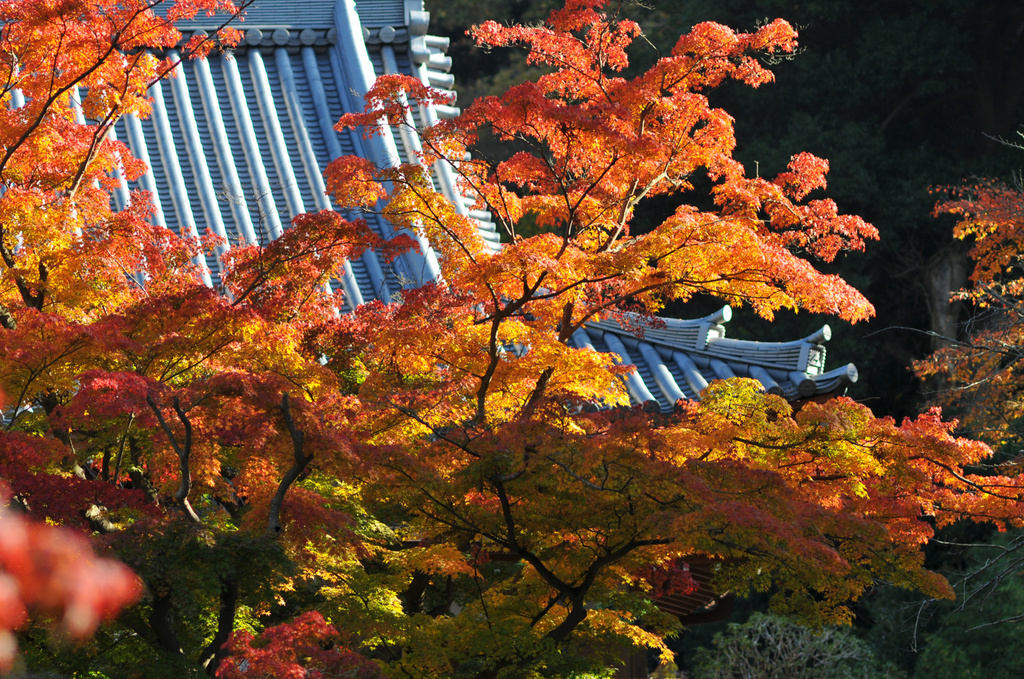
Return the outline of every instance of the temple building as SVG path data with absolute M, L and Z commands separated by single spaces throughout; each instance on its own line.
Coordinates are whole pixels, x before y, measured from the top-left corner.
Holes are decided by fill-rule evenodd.
M 153 115 L 142 121 L 129 116 L 119 122 L 115 134 L 152 168 L 137 184 L 153 194 L 157 210 L 154 220 L 188 237 L 211 231 L 227 243 L 201 263 L 207 284 L 219 285 L 219 254 L 239 242 L 264 242 L 279 236 L 297 214 L 331 208 L 321 174 L 330 162 L 341 155 L 358 154 L 387 167 L 415 157 L 419 139 L 407 130 L 387 129 L 382 136 L 366 139 L 354 131 L 336 132 L 333 127 L 343 113 L 363 111 L 363 95 L 379 74 L 406 73 L 439 90 L 453 91 L 447 39 L 428 34 L 429 15 L 418 0 L 261 0 L 246 10 L 242 41 L 231 53 L 180 63 L 176 75 L 152 87 Z M 594 322 L 573 336 L 574 345 L 617 354 L 623 363 L 638 367 L 625 381 L 632 401 L 667 411 L 680 399 L 696 399 L 710 380 L 738 376 L 758 379 L 768 391 L 794 401 L 841 392 L 858 377 L 853 364 L 826 371 L 824 342 L 831 336 L 828 326 L 805 338 L 783 343 L 736 340 L 724 336 L 731 309 L 727 308 L 695 320 L 666 319 L 637 336 L 613 321 Z M 346 264 L 343 279 L 337 282 L 348 310 L 374 298 L 387 301 L 403 287 L 421 285 L 440 276 L 437 259 L 429 244 L 421 239 L 419 252 L 409 252 L 390 263 L 370 252 Z M 477 222 L 480 233 L 496 249 L 501 238 L 489 214 L 459 192 L 453 168 L 438 163 L 433 174 L 434 186 Z M 418 126 L 459 114 L 454 106 L 418 106 L 414 113 Z M 216 31 L 224 18 L 202 16 L 178 26 L 186 35 Z M 389 237 L 393 228 L 377 215 L 369 215 L 371 227 Z M 124 181 L 114 200 L 123 207 L 131 187 Z

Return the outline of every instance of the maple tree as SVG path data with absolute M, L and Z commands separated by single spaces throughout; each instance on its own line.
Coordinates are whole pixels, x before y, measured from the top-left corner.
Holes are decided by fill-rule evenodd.
M 998 447 L 1019 438 L 1021 409 L 1019 372 L 1021 359 L 1021 319 L 1024 284 L 1020 268 L 1022 245 L 1020 228 L 1024 206 L 1020 189 L 994 180 L 984 180 L 947 189 L 945 197 L 936 206 L 935 215 L 950 214 L 958 220 L 953 234 L 959 239 L 972 241 L 970 255 L 974 262 L 970 288 L 954 293 L 953 298 L 970 303 L 978 313 L 965 338 L 945 338 L 946 346 L 914 366 L 921 378 L 939 378 L 942 384 L 934 400 L 955 409 L 962 415 L 964 429 Z
M 974 263 L 970 287 L 952 293 L 952 299 L 966 303 L 973 312 L 960 337 L 943 337 L 943 347 L 914 365 L 917 375 L 932 387 L 931 400 L 957 414 L 961 421 L 960 430 L 989 443 L 998 453 L 976 469 L 985 474 L 1009 474 L 1020 469 L 1021 412 L 1021 316 L 1024 311 L 1023 286 L 1021 274 L 1021 225 L 1024 218 L 1024 202 L 1019 179 L 1010 184 L 992 179 L 982 179 L 936 190 L 942 195 L 934 210 L 935 216 L 952 215 L 956 220 L 954 236 L 971 244 L 970 255 Z M 949 615 L 951 620 L 980 619 L 963 625 L 969 634 L 1011 619 L 1018 614 L 1014 579 L 991 576 L 993 559 L 987 557 L 982 567 L 957 553 L 958 568 L 953 569 L 961 602 Z M 952 650 L 949 631 L 939 629 L 920 661 L 924 673 L 941 674 L 948 671 L 943 665 L 952 652 L 962 659 L 959 665 L 984 664 L 985 645 L 971 634 L 956 636 L 963 645 Z M 1007 574 L 1018 572 L 1019 531 L 1008 540 L 1006 536 L 961 537 L 955 541 L 981 543 L 1007 563 L 1002 568 Z M 994 609 L 977 605 L 980 595 L 988 597 L 996 591 L 1003 605 Z M 984 638 L 988 640 L 1000 632 L 993 628 Z
M 393 258 L 416 244 L 405 234 L 386 241 L 359 221 L 330 211 L 301 216 L 279 240 L 231 249 L 221 277 L 227 296 L 202 285 L 195 257 L 213 242 L 179 237 L 146 221 L 151 211 L 143 193 L 118 213 L 109 208 L 112 181 L 143 169 L 102 130 L 124 113 L 146 114 L 145 87 L 172 67 L 137 47 L 171 48 L 179 37 L 143 3 L 25 1 L 2 4 L 26 23 L 3 24 L 8 81 L 0 214 L 3 277 L 0 281 L 0 389 L 6 394 L 0 468 L 17 508 L 35 518 L 86 529 L 134 569 L 146 589 L 142 600 L 99 636 L 104 652 L 82 648 L 75 659 L 97 673 L 127 662 L 151 675 L 302 676 L 307 672 L 420 676 L 555 676 L 610 667 L 625 643 L 660 649 L 679 623 L 653 606 L 653 594 L 692 588 L 684 563 L 695 555 L 719 560 L 718 587 L 775 591 L 776 607 L 815 623 L 849 619 L 848 604 L 879 578 L 941 596 L 950 593 L 944 579 L 923 569 L 920 546 L 937 526 L 965 517 L 1019 524 L 1021 479 L 965 472 L 991 453 L 985 445 L 957 438 L 935 411 L 899 425 L 846 398 L 795 409 L 751 380 L 721 381 L 667 415 L 629 407 L 620 378 L 629 368 L 568 340 L 589 321 L 615 316 L 641 329 L 665 303 L 707 293 L 770 318 L 778 309 L 803 309 L 860 321 L 873 312 L 866 299 L 840 278 L 817 271 L 807 257 L 828 261 L 876 236 L 873 228 L 821 196 L 828 162 L 801 152 L 775 180 L 749 176 L 734 158 L 732 119 L 709 103 L 706 92 L 730 78 L 756 87 L 772 80 L 757 56 L 792 53 L 797 33 L 781 19 L 743 35 L 716 24 L 700 24 L 646 73 L 622 76 L 638 25 L 606 15 L 599 0 L 572 0 L 539 27 L 480 25 L 475 39 L 488 46 L 523 45 L 547 75 L 471 105 L 461 117 L 419 130 L 424 154 L 408 164 L 382 169 L 360 158 L 340 158 L 325 171 L 328 191 L 343 210 L 380 210 L 393 224 L 426 236 L 438 252 L 443 278 L 341 317 L 327 282 L 368 247 Z M 366 113 L 345 116 L 338 126 L 409 125 L 409 104 L 444 98 L 410 77 L 384 76 L 369 91 Z M 473 221 L 432 189 L 428 168 L 446 161 L 506 232 L 501 250 L 486 247 Z M 640 231 L 631 221 L 636 204 L 655 195 L 677 195 L 683 203 L 668 220 Z M 499 162 L 467 154 L 484 129 L 527 150 Z M 81 35 L 57 68 L 38 61 L 64 35 Z M 714 208 L 701 210 L 691 199 L 699 176 L 711 181 Z M 235 6 L 213 1 L 176 3 L 170 15 Z M 101 15 L 110 32 L 75 32 Z

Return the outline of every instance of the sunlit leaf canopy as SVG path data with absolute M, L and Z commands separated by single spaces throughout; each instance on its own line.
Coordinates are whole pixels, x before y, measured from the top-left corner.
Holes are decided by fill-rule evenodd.
M 12 504 L 39 520 L 84 527 L 136 571 L 146 591 L 111 635 L 111 654 L 142 667 L 183 667 L 189 672 L 343 671 L 391 676 L 557 676 L 609 666 L 622 643 L 660 649 L 679 622 L 652 606 L 652 583 L 676 582 L 684 590 L 686 558 L 716 559 L 720 589 L 772 591 L 776 607 L 814 623 L 849 620 L 849 605 L 879 578 L 943 597 L 949 585 L 923 567 L 921 548 L 936 526 L 967 518 L 1019 525 L 1021 479 L 971 473 L 990 449 L 952 434 L 954 425 L 933 411 L 899 425 L 844 397 L 796 408 L 749 378 L 715 383 L 663 415 L 629 407 L 615 357 L 568 342 L 586 323 L 633 313 L 648 319 L 668 302 L 707 293 L 768 316 L 784 308 L 832 313 L 851 321 L 869 317 L 871 305 L 842 279 L 819 272 L 811 260 L 861 248 L 876 232 L 822 196 L 827 162 L 800 152 L 776 180 L 749 176 L 735 158 L 731 117 L 710 106 L 705 93 L 730 78 L 754 86 L 772 82 L 758 55 L 792 53 L 797 33 L 781 19 L 748 34 L 701 23 L 649 71 L 628 79 L 622 75 L 638 26 L 608 14 L 601 1 L 572 1 L 540 27 L 479 26 L 476 39 L 490 46 L 523 45 L 548 75 L 469 106 L 464 116 L 417 128 L 423 155 L 382 164 L 366 157 L 334 160 L 324 178 L 336 208 L 294 217 L 282 237 L 226 244 L 218 237 L 182 238 L 147 221 L 156 207 L 142 191 L 119 210 L 110 207 L 116 176 L 136 177 L 146 169 L 99 129 L 125 114 L 145 115 L 147 85 L 172 65 L 143 55 L 176 46 L 179 36 L 136 3 L 21 1 L 2 5 L 30 17 L 35 30 L 11 42 L 25 54 L 9 61 L 8 113 L 21 127 L 0 160 L 0 243 L 4 248 L 0 385 L 5 401 L 0 473 L 13 489 Z M 436 250 L 439 276 L 345 312 L 344 293 L 331 286 L 363 252 L 409 264 L 424 241 Z M 411 106 L 443 107 L 448 100 L 407 75 L 377 78 L 364 113 L 342 116 L 338 129 L 358 126 L 370 136 L 411 123 Z M 428 171 L 443 161 L 505 231 L 507 243 L 495 250 L 466 210 L 438 194 Z M 663 223 L 641 231 L 631 222 L 636 204 L 652 195 L 677 195 L 685 203 Z M 484 128 L 527 149 L 502 161 L 466 154 Z M 68 49 L 66 69 L 17 74 L 38 50 Z M 89 76 L 138 62 L 116 97 Z M 686 204 L 701 173 L 712 179 L 711 210 Z M 360 28 L 352 3 L 337 3 L 336 25 Z M 203 284 L 211 253 L 218 254 L 219 291 Z M 137 28 L 152 29 L 151 42 L 116 42 Z M 180 2 L 180 11 L 231 8 Z M 68 30 L 82 42 L 52 42 Z

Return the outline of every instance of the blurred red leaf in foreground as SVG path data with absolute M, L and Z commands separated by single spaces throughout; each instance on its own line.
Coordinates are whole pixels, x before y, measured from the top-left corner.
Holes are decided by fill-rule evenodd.
M 74 531 L 27 520 L 7 510 L 0 509 L 0 673 L 11 669 L 17 648 L 13 631 L 26 621 L 30 612 L 54 618 L 59 633 L 73 639 L 81 639 L 93 633 L 100 622 L 112 618 L 125 606 L 135 602 L 142 593 L 141 583 L 130 569 L 115 561 L 96 556 L 85 536 Z

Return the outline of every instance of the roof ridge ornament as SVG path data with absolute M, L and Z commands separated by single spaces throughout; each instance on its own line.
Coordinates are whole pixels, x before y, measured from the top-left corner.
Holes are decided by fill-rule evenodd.
M 430 12 L 423 10 L 414 10 L 409 12 L 408 21 L 408 28 L 410 35 L 417 37 L 426 36 L 430 19 Z

